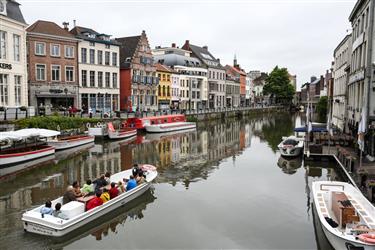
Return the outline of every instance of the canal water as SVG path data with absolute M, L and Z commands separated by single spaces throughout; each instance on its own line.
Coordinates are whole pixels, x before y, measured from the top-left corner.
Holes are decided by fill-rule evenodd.
M 101 141 L 83 148 L 59 153 L 44 163 L 35 163 L 37 167 L 0 180 L 0 236 L 2 249 L 177 249 L 206 249 L 210 248 L 263 249 L 330 249 L 318 223 L 314 223 L 312 204 L 311 183 L 316 180 L 346 180 L 343 173 L 330 164 L 318 163 L 306 165 L 298 158 L 289 161 L 280 157 L 277 146 L 283 136 L 292 134 L 295 124 L 300 122 L 298 118 L 285 113 L 279 113 L 253 117 L 240 120 L 235 119 L 222 122 L 201 123 L 196 131 L 164 135 L 142 135 L 130 141 Z M 83 183 L 88 179 L 92 179 L 107 171 L 113 173 L 130 168 L 135 163 L 149 163 L 158 166 L 159 175 L 151 189 L 138 199 L 77 231 L 73 237 L 57 240 L 23 232 L 21 218 L 22 212 L 42 203 L 47 199 L 53 199 L 62 195 L 66 187 L 76 179 Z

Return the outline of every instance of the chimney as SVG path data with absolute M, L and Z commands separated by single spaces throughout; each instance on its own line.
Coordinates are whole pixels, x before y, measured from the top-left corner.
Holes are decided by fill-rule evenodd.
M 64 30 L 69 31 L 69 23 L 67 22 L 63 22 L 63 24 Z
M 220 58 L 217 58 L 218 63 L 220 64 Z
M 146 34 L 145 30 L 142 30 L 142 36 L 146 36 Z
M 208 51 L 208 46 L 206 44 L 204 47 L 203 45 L 203 49 L 206 51 Z
M 73 24 L 75 28 L 76 26 L 76 20 L 73 20 Z
M 311 76 L 310 81 L 311 83 L 317 80 L 318 79 L 314 76 Z
M 172 43 L 172 48 L 176 48 L 176 43 Z
M 189 40 L 187 40 L 186 39 L 185 44 L 183 47 L 186 49 L 189 49 L 190 45 L 189 47 L 190 43 L 189 45 Z

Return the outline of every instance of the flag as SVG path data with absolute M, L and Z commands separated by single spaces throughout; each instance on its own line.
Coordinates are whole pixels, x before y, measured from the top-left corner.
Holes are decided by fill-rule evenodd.
M 364 136 L 366 132 L 367 125 L 367 121 L 366 117 L 367 113 L 367 110 L 364 106 L 362 109 L 361 116 L 358 128 L 358 144 L 361 151 L 365 150 L 364 149 Z

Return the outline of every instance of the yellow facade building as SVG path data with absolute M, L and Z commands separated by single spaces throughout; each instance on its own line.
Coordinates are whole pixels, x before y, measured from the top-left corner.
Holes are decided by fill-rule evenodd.
M 165 110 L 170 108 L 171 104 L 171 97 L 172 83 L 171 76 L 173 72 L 173 70 L 169 67 L 165 65 L 160 64 L 156 64 L 157 71 L 156 72 L 159 79 L 158 94 L 158 106 L 159 110 Z

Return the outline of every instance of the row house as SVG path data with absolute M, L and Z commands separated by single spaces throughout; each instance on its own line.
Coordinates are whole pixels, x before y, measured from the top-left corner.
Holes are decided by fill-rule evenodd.
M 225 67 L 227 74 L 229 73 L 239 79 L 240 83 L 240 106 L 245 106 L 246 100 L 246 73 L 242 70 L 240 66 L 237 62 L 236 55 L 233 62 L 233 66 L 229 65 L 226 65 Z
M 69 32 L 81 41 L 78 44 L 78 51 L 77 55 L 78 59 L 79 74 L 79 94 L 78 107 L 87 112 L 103 112 L 105 113 L 115 111 L 119 109 L 119 96 L 120 92 L 119 79 L 120 75 L 119 60 L 120 46 L 116 41 L 111 39 L 109 35 L 97 32 L 93 29 L 74 25 L 75 27 Z
M 173 70 L 173 72 L 171 75 L 171 90 L 172 88 L 171 97 L 171 105 L 172 109 L 179 109 L 180 99 L 180 77 L 179 73 Z
M 27 28 L 27 49 L 28 53 L 27 60 L 28 64 L 29 94 L 30 105 L 35 107 L 52 109 L 57 110 L 71 106 L 77 106 L 78 84 L 78 75 L 77 50 L 79 40 L 68 31 L 67 27 L 62 28 L 54 22 L 42 21 L 39 20 Z
M 252 90 L 251 79 L 248 73 L 246 76 L 246 91 L 245 102 L 245 106 L 247 106 L 247 107 L 251 105 Z
M 169 67 L 165 65 L 159 63 L 157 64 L 156 65 L 156 72 L 159 79 L 158 92 L 158 109 L 161 110 L 169 109 L 171 105 L 172 87 L 172 73 L 174 73 L 174 71 Z
M 226 72 L 226 107 L 229 108 L 236 108 L 240 106 L 240 77 L 233 74 L 233 71 L 228 69 Z
M 180 109 L 191 110 L 196 110 L 208 108 L 208 80 L 207 75 L 208 71 L 206 67 L 204 67 L 199 59 L 191 56 L 192 52 L 184 49 L 178 48 L 173 43 L 171 47 L 163 47 L 165 48 L 158 47 L 153 50 L 153 54 L 155 62 L 171 67 L 175 72 L 179 74 L 180 90 L 179 100 Z
M 159 79 L 156 74 L 156 68 L 154 64 L 152 55 L 148 40 L 145 31 L 142 31 L 141 36 L 136 36 L 117 38 L 116 41 L 121 44 L 120 55 L 120 75 L 121 73 L 120 82 L 121 80 L 120 107 L 121 110 L 137 111 L 158 110 L 158 103 L 157 99 Z
M 191 44 L 187 39 L 182 48 L 183 49 L 187 50 L 192 52 L 191 56 L 198 58 L 202 62 L 202 66 L 206 68 L 208 72 L 208 108 L 224 108 L 226 100 L 225 99 L 225 84 L 226 72 L 224 67 L 220 64 L 220 60 L 215 58 L 208 49 L 208 46 L 204 46 L 202 47 Z
M 263 104 L 268 101 L 268 97 L 263 95 L 263 87 L 265 86 L 268 75 L 267 74 L 262 72 L 260 75 L 253 80 L 254 90 L 254 103 L 259 104 Z M 254 74 L 257 75 L 257 74 L 258 73 Z
M 28 95 L 27 72 L 26 38 L 26 29 L 27 25 L 21 12 L 19 5 L 16 1 L 2 0 L 0 2 L 0 80 L 0 107 L 11 107 L 28 106 Z
M 261 71 L 257 70 L 252 70 L 247 73 L 247 77 L 245 78 L 250 82 L 246 84 L 250 86 L 246 88 L 248 88 L 250 93 L 249 92 L 250 100 L 250 104 L 254 104 L 255 102 L 255 98 L 256 94 L 259 96 L 263 89 L 263 87 L 258 86 L 256 90 L 254 82 L 255 80 L 256 79 L 261 76 Z

